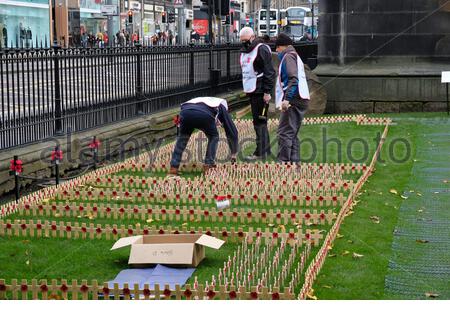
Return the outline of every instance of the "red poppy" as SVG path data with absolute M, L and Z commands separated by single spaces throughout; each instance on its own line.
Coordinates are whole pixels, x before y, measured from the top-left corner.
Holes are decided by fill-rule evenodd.
M 211 230 L 210 232 L 209 229 L 206 233 L 206 235 L 211 236 L 212 236 Z
M 147 289 L 147 288 L 143 290 L 143 293 L 145 297 L 149 297 L 151 293 L 150 289 Z
M 241 239 L 244 235 L 245 234 L 241 231 L 240 232 L 239 230 L 238 235 Z
M 250 298 L 253 300 L 257 300 L 258 298 L 258 293 L 256 292 L 251 292 L 250 294 Z
M 36 224 L 36 226 L 37 230 L 41 230 L 42 229 L 42 225 L 40 223 Z
M 305 236 L 306 239 L 310 239 L 310 234 L 308 233 L 306 233 Z
M 66 226 L 66 230 L 67 232 L 71 232 L 72 231 L 71 226 Z
M 277 213 L 276 216 L 277 219 L 280 219 L 281 217 L 281 213 Z
M 27 228 L 26 224 L 21 224 L 21 229 L 24 230 Z
M 272 237 L 275 238 L 273 239 L 278 238 L 278 233 L 277 232 L 273 232 L 272 235 Z
M 167 288 L 163 291 L 164 296 L 168 298 L 168 296 L 169 298 L 171 294 L 171 290 Z
M 99 226 L 96 230 L 96 231 L 99 235 L 102 231 L 102 230 Z
M 83 284 L 80 288 L 80 291 L 84 293 L 88 292 L 89 288 L 87 285 Z
M 148 229 L 144 229 L 143 232 L 144 235 L 148 235 L 149 234 L 149 230 Z
M 308 194 L 305 198 L 306 201 L 310 201 L 311 199 L 311 198 Z
M 296 214 L 295 213 L 291 213 L 290 217 L 291 215 L 291 219 L 295 219 L 296 218 Z
M 228 236 L 228 232 L 224 230 L 222 233 L 223 238 L 224 237 L 227 237 Z
M 126 296 L 130 295 L 130 289 L 128 288 L 123 288 L 123 294 Z
M 305 216 L 306 219 L 310 219 L 311 217 L 312 216 L 308 213 L 306 213 Z
M 190 215 L 193 215 L 194 214 L 194 210 L 192 209 L 190 209 L 189 212 Z
M 220 211 L 219 213 L 218 211 L 218 216 L 220 217 L 224 217 L 222 216 L 224 215 L 222 211 Z
M 21 288 L 21 292 L 26 292 L 28 290 L 28 286 L 26 284 L 22 284 L 20 288 Z
M 113 228 L 112 231 L 113 234 L 115 235 L 119 234 L 118 233 L 117 229 Z
M 7 223 L 6 226 L 7 229 L 11 229 L 12 227 L 13 226 L 9 223 Z
M 57 207 L 54 205 L 52 205 L 52 210 L 55 211 L 56 211 Z
M 272 300 L 279 300 L 280 298 L 280 296 L 278 292 L 274 292 L 273 294 L 272 292 Z
M 132 229 L 128 229 L 128 235 L 132 235 L 133 234 L 133 230 Z
M 43 206 L 41 205 L 39 205 L 38 208 L 41 212 L 43 210 Z
M 207 296 L 210 300 L 214 299 L 214 298 L 216 294 L 213 290 L 210 289 L 207 293 Z
M 68 291 L 68 289 L 67 285 L 63 284 L 62 284 L 60 288 L 60 290 L 64 293 Z
M 233 300 L 237 298 L 237 294 L 236 291 L 230 291 L 229 293 L 229 297 L 232 301 Z
M 271 196 L 270 195 L 266 195 L 266 200 L 270 200 L 271 198 Z
M 52 225 L 51 228 L 54 232 L 57 228 L 57 226 L 56 225 Z
M 268 217 L 267 216 L 267 215 L 264 211 L 262 214 L 261 212 L 261 217 L 264 218 Z
M 178 209 L 176 209 L 175 212 L 176 215 L 179 215 L 180 214 L 180 210 Z
M 180 234 L 180 233 L 177 229 L 176 231 L 175 229 L 174 234 Z
M 251 218 L 252 216 L 252 212 L 248 212 L 247 215 L 248 218 Z
M 109 295 L 110 291 L 111 290 L 107 287 L 103 287 L 102 291 L 104 295 Z
M 160 229 L 159 232 L 159 234 L 164 234 L 164 230 Z
M 204 212 L 205 217 L 206 216 L 210 215 L 209 214 L 209 213 L 206 209 Z
M 87 231 L 86 227 L 82 227 L 81 230 L 83 233 L 86 233 Z
M 43 292 L 48 292 L 48 286 L 44 284 L 43 283 L 40 287 L 40 290 Z
M 325 214 L 323 213 L 320 214 L 320 219 L 324 220 L 325 218 Z
M 192 291 L 188 289 L 186 289 L 183 294 L 184 294 L 185 297 L 189 299 L 192 295 Z
M 148 214 L 152 214 L 152 209 L 150 208 L 148 208 L 147 211 Z
M 94 212 L 97 212 L 98 210 L 98 208 L 94 206 L 93 209 Z

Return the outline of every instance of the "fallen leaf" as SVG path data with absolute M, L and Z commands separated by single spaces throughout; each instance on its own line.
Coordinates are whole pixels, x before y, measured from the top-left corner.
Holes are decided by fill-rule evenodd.
M 398 194 L 397 190 L 393 189 L 390 189 L 390 193 L 397 195 L 398 195 Z
M 148 223 L 152 223 L 154 220 L 150 218 L 151 219 L 147 219 L 146 222 Z
M 416 192 L 417 196 L 422 196 L 422 194 L 418 192 L 417 193 Z
M 421 213 L 423 212 L 423 209 L 418 209 L 418 212 Z
M 187 223 L 183 223 L 182 226 L 187 226 L 189 224 Z
M 340 254 L 343 256 L 347 256 L 346 255 L 350 254 L 350 252 L 346 250 Z
M 449 180 L 443 180 L 443 183 L 449 183 Z
M 336 237 L 339 239 L 344 237 L 344 235 L 339 234 L 338 233 Z
M 337 255 L 335 254 L 329 254 L 328 257 L 333 258 L 333 257 L 337 257 Z
M 268 227 L 274 227 L 276 225 L 272 224 L 268 224 Z
M 408 200 L 408 197 L 403 195 L 402 194 L 401 198 L 406 200 L 407 198 Z
M 28 260 L 24 263 L 27 265 L 31 264 L 30 263 L 30 261 Z
M 284 225 L 280 225 L 278 226 L 282 232 L 285 232 L 286 229 Z
M 332 287 L 328 285 L 323 285 L 322 287 L 327 289 L 331 289 Z
M 358 259 L 364 257 L 364 255 L 360 254 L 354 252 L 352 256 L 353 258 Z
M 347 242 L 351 244 L 355 243 L 354 242 L 353 240 L 348 240 Z
M 30 240 L 22 240 L 22 243 L 26 244 L 30 243 Z
M 428 240 L 420 239 L 416 239 L 416 242 L 419 243 L 429 243 L 429 241 Z
M 59 214 L 54 214 L 54 217 L 57 218 L 61 217 L 63 215 Z
M 51 200 L 47 198 L 45 200 L 44 198 L 41 202 L 44 204 L 49 202 Z
M 380 218 L 377 216 L 370 216 L 370 220 L 371 219 L 373 223 L 379 224 L 380 222 Z
M 426 292 L 428 293 L 425 293 L 425 296 L 429 298 L 435 298 L 439 297 L 439 294 L 430 292 Z

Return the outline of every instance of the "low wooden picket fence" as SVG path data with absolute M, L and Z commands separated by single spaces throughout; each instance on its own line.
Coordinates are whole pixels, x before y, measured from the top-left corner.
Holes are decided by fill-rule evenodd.
M 293 241 L 297 241 L 301 244 L 305 242 L 318 246 L 320 241 L 323 237 L 322 230 L 314 229 L 306 229 L 304 233 L 302 229 L 290 229 L 289 232 L 282 231 L 277 228 L 267 228 L 263 231 L 260 227 L 255 230 L 250 226 L 247 232 L 240 228 L 236 229 L 232 227 L 228 229 L 224 227 L 220 229 L 216 227 L 204 229 L 200 227 L 196 228 L 192 227 L 188 228 L 184 226 L 180 228 L 169 226 L 166 228 L 146 227 L 142 229 L 138 226 L 125 226 L 93 224 L 62 222 L 36 221 L 17 220 L 13 222 L 9 220 L 4 221 L 0 219 L 0 236 L 33 237 L 41 238 L 42 237 L 77 239 L 97 239 L 116 240 L 122 237 L 141 235 L 164 234 L 204 234 L 222 239 L 226 241 L 241 242 L 246 238 L 252 240 L 257 238 L 261 238 L 265 241 L 277 241 L 281 239 Z
M 209 287 L 199 284 L 197 288 L 193 288 L 190 284 L 184 286 L 176 285 L 174 289 L 170 289 L 169 285 L 162 285 L 155 284 L 152 288 L 149 284 L 145 284 L 140 289 L 139 284 L 123 284 L 123 288 L 119 288 L 119 286 L 116 282 L 111 288 L 107 282 L 100 286 L 97 280 L 88 281 L 83 279 L 80 283 L 77 279 L 70 282 L 66 280 L 57 281 L 52 279 L 48 284 L 47 280 L 42 280 L 32 279 L 30 284 L 27 280 L 20 281 L 13 279 L 10 284 L 0 278 L 0 300 L 10 299 L 17 300 L 34 300 L 38 299 L 45 300 L 58 300 L 62 299 L 67 300 L 116 300 L 123 299 L 127 300 L 131 299 L 140 300 L 212 300 L 216 299 L 225 300 L 290 300 L 295 299 L 295 295 L 286 288 L 282 291 L 275 287 L 271 292 L 267 287 L 259 288 L 253 287 L 251 291 L 247 291 L 245 287 L 241 287 L 237 288 L 233 286 L 225 289 L 225 286 Z

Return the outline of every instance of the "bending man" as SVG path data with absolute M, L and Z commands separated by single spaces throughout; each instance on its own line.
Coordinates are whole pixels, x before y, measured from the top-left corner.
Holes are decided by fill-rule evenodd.
M 238 150 L 238 134 L 237 129 L 228 112 L 228 106 L 226 100 L 218 98 L 208 97 L 203 97 L 190 100 L 181 105 L 179 135 L 176 142 L 171 162 L 170 174 L 174 175 L 178 175 L 178 171 L 182 158 L 183 153 L 186 148 L 190 138 L 194 130 L 198 129 L 206 135 L 208 142 L 204 164 L 204 173 L 210 169 L 215 167 L 215 161 L 219 139 L 219 134 L 217 128 L 217 124 L 222 124 L 225 130 L 228 142 L 231 152 L 231 161 L 235 163 Z

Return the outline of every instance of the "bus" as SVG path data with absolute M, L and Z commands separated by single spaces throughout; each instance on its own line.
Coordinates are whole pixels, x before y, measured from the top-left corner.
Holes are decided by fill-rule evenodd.
M 266 9 L 262 9 L 258 11 L 257 20 L 257 36 L 261 37 L 267 34 L 267 11 Z M 279 15 L 278 10 L 274 9 L 270 9 L 270 32 L 269 36 L 274 37 L 278 35 L 278 25 Z
M 289 7 L 283 11 L 284 24 L 283 31 L 293 37 L 294 41 L 299 41 L 304 35 L 307 32 L 311 33 L 313 24 L 312 15 L 311 9 L 307 7 Z M 315 16 L 314 21 L 314 29 L 316 30 L 316 22 L 317 18 Z M 317 32 L 315 31 L 314 34 L 314 38 Z

